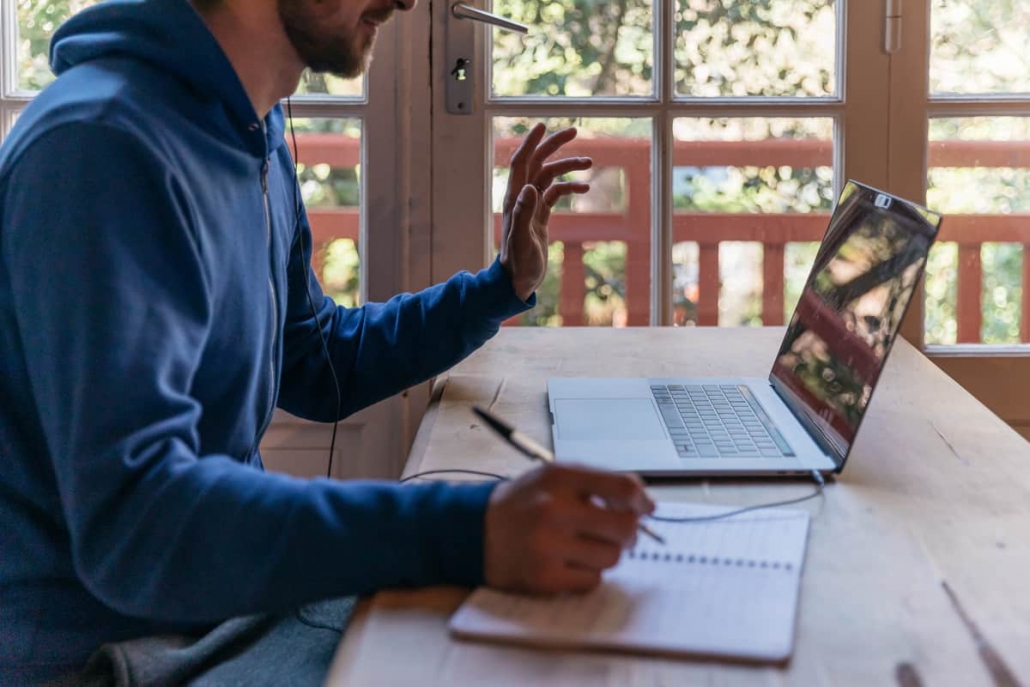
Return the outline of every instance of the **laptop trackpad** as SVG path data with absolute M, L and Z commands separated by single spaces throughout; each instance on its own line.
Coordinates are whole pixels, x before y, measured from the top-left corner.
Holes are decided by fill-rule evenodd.
M 650 398 L 634 399 L 561 399 L 554 402 L 558 438 L 565 441 L 588 440 L 660 440 L 666 438 L 663 422 Z

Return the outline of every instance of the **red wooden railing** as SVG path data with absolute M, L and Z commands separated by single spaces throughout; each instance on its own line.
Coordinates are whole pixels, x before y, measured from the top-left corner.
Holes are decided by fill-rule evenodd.
M 565 147 L 565 154 L 592 156 L 596 168 L 611 167 L 623 170 L 626 197 L 623 211 L 603 213 L 555 213 L 550 224 L 550 239 L 564 243 L 563 274 L 559 308 L 565 325 L 583 324 L 585 291 L 583 259 L 584 244 L 601 241 L 620 241 L 626 243 L 626 301 L 629 325 L 643 325 L 649 322 L 651 215 L 651 168 L 650 143 L 647 139 L 599 138 L 578 139 Z M 768 325 L 784 324 L 784 252 L 787 243 L 821 241 L 829 217 L 824 214 L 737 214 L 676 212 L 673 221 L 673 243 L 696 242 L 699 247 L 699 264 L 697 318 L 699 325 L 718 325 L 719 279 L 719 244 L 731 241 L 758 242 L 764 245 L 762 319 Z M 1030 341 L 1030 215 L 951 215 L 945 220 L 939 241 L 958 243 L 957 306 L 958 343 L 979 343 L 982 323 L 982 243 L 993 242 L 1021 244 L 1024 248 L 1021 341 Z M 829 167 L 834 161 L 831 141 L 786 139 L 742 142 L 676 142 L 673 157 L 674 166 L 787 166 L 801 168 Z M 931 167 L 1030 168 L 1030 142 L 947 141 L 930 144 L 929 161 Z M 360 161 L 360 141 L 334 134 L 307 134 L 298 136 L 299 158 L 309 164 L 321 163 L 336 167 L 355 167 Z M 358 208 L 310 209 L 309 214 L 316 245 L 340 238 L 359 239 Z M 519 143 L 519 139 L 499 139 L 495 148 L 495 166 L 505 166 Z M 494 238 L 500 240 L 500 216 L 495 216 Z

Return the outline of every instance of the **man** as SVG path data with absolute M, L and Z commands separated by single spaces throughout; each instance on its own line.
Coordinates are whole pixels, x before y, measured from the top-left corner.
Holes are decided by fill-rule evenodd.
M 276 648 L 274 625 L 240 623 L 232 618 L 286 618 L 304 604 L 392 587 L 453 583 L 545 593 L 591 589 L 633 539 L 639 517 L 653 507 L 637 479 L 582 469 L 550 468 L 498 485 L 393 484 L 305 481 L 263 472 L 257 447 L 275 406 L 316 421 L 335 420 L 445 370 L 493 336 L 503 320 L 532 306 L 545 271 L 549 209 L 561 196 L 586 191 L 585 185 L 554 180 L 591 162 L 585 158 L 546 161 L 576 134 L 565 130 L 543 141 L 543 127 L 533 129 L 513 159 L 500 258 L 477 275 L 464 273 L 423 292 L 348 311 L 325 299 L 310 269 L 311 235 L 297 192 L 279 101 L 295 90 L 304 66 L 352 77 L 366 66 L 378 25 L 415 0 L 146 0 L 109 0 L 72 18 L 55 34 L 51 58 L 59 79 L 25 110 L 0 156 L 0 683 L 71 680 L 102 644 L 123 679 L 185 682 L 205 674 L 222 656 L 302 655 L 311 641 Z M 268 663 L 248 683 L 284 681 Z

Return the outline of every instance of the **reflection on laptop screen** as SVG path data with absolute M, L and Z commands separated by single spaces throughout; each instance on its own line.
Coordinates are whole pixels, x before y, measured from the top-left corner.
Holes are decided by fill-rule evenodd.
M 875 386 L 938 231 L 941 217 L 916 205 L 850 181 L 842 193 L 771 373 L 771 382 L 823 446 L 842 465 L 854 439 Z

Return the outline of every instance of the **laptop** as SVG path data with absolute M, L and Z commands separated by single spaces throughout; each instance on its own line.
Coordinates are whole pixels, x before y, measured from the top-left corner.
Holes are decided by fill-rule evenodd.
M 547 383 L 556 459 L 649 476 L 784 475 L 838 472 L 842 471 L 941 224 L 942 216 L 918 205 L 850 180 L 844 187 L 768 378 L 551 378 Z

